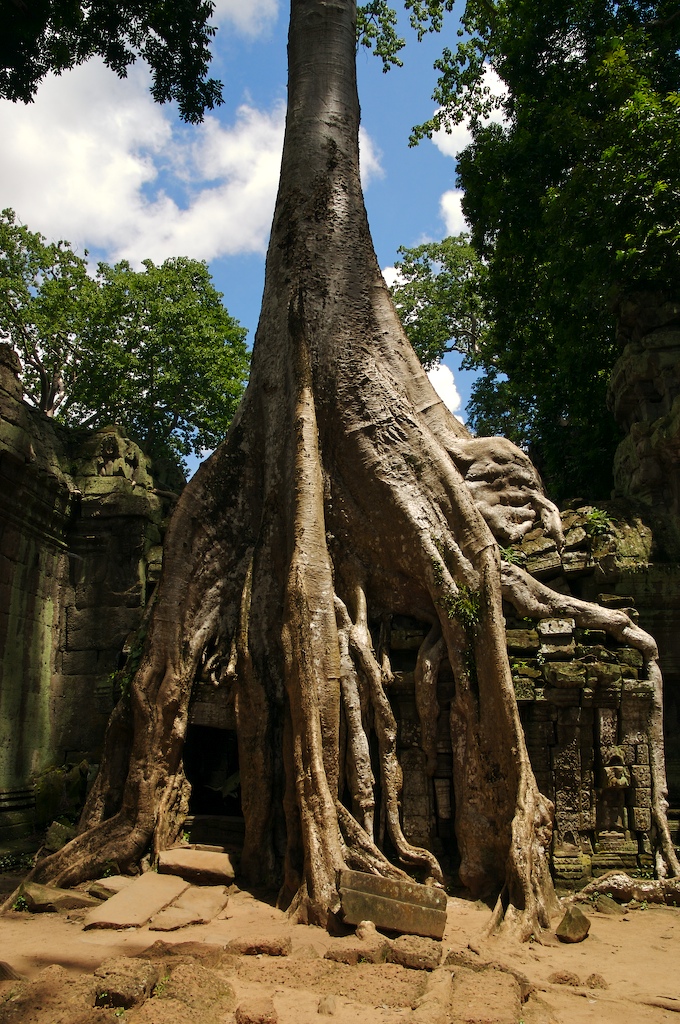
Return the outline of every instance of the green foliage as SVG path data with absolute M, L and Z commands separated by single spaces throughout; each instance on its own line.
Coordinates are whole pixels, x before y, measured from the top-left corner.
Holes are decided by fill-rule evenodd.
M 144 261 L 144 271 L 135 271 L 124 261 L 112 267 L 99 263 L 96 286 L 86 294 L 80 340 L 82 348 L 78 391 L 72 394 L 67 413 L 72 421 L 102 426 L 112 421 L 121 423 L 147 454 L 184 456 L 214 447 L 223 438 L 242 394 L 248 366 L 244 329 L 226 312 L 205 263 L 178 256 L 157 266 L 150 260 Z
M 472 356 L 477 352 L 488 326 L 485 318 L 481 295 L 486 270 L 470 244 L 469 235 L 448 236 L 440 242 L 423 244 L 413 248 L 399 247 L 401 259 L 394 264 L 400 277 L 391 290 L 395 306 L 409 338 L 423 365 L 429 367 L 437 362 L 445 353 L 455 351 Z
M 169 4 L 139 0 L 59 0 L 61 2 L 3 3 L 3 29 L 0 35 L 0 98 L 31 103 L 39 84 L 49 72 L 60 73 L 82 63 L 96 55 L 121 78 L 126 77 L 128 68 L 140 57 L 148 64 L 152 73 L 151 94 L 157 102 L 177 101 L 181 118 L 190 122 L 200 121 L 206 109 L 211 109 L 222 102 L 222 84 L 206 76 L 210 60 L 210 42 L 216 31 L 210 20 L 214 7 L 212 0 L 184 0 L 180 3 Z
M 472 244 L 486 269 L 481 285 L 488 327 L 473 358 L 483 372 L 468 409 L 472 428 L 481 434 L 503 433 L 530 452 L 555 496 L 583 493 L 595 498 L 610 493 L 612 456 L 621 436 L 606 406 L 607 385 L 616 356 L 615 321 L 618 298 L 636 290 L 677 290 L 680 268 L 680 19 L 672 0 L 554 0 L 466 0 L 455 47 L 446 47 L 437 63 L 436 115 L 413 131 L 412 142 L 468 120 L 474 141 L 459 158 L 458 181 L 465 191 L 464 210 L 472 228 Z M 442 2 L 427 4 L 435 31 L 450 6 Z M 491 94 L 487 72 L 492 67 L 505 87 L 504 95 Z M 502 125 L 487 119 L 494 110 L 503 112 Z
M 12 910 L 18 912 L 24 912 L 29 910 L 30 908 L 27 900 L 23 893 L 20 893 L 13 902 L 12 906 Z
M 463 584 L 459 584 L 456 593 L 448 593 L 441 597 L 441 602 L 445 609 L 449 619 L 456 618 L 467 632 L 472 632 L 479 623 L 481 606 L 479 594 Z
M 591 536 L 601 536 L 612 532 L 614 528 L 614 522 L 607 512 L 592 506 L 586 514 L 585 519 L 586 519 L 585 530 Z
M 63 401 L 67 391 L 73 385 L 76 372 L 76 340 L 80 318 L 80 297 L 89 284 L 85 260 L 74 253 L 67 241 L 47 243 L 43 236 L 18 223 L 13 210 L 5 209 L 0 217 L 0 338 L 11 342 L 22 357 L 24 369 L 24 388 L 32 403 L 49 415 L 53 415 Z
M 47 243 L 43 236 L 17 224 L 13 211 L 5 210 L 0 219 L 0 336 L 14 345 L 24 361 L 24 391 L 28 401 L 67 424 L 100 427 L 118 422 L 149 455 L 176 459 L 214 447 L 223 438 L 240 399 L 248 369 L 245 332 L 227 312 L 203 262 L 182 258 L 168 259 L 159 267 L 148 259 L 137 272 L 125 261 L 112 267 L 100 262 L 95 280 L 88 276 L 85 261 L 74 253 L 67 242 Z

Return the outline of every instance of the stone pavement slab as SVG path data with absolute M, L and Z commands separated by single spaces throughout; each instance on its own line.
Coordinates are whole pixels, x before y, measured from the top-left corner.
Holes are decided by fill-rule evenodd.
M 99 928 L 119 929 L 141 927 L 153 916 L 176 899 L 189 885 L 184 880 L 172 875 L 161 875 L 154 872 L 146 872 L 100 906 L 86 914 L 84 929 Z
M 224 886 L 189 886 L 177 899 L 174 903 L 162 910 L 153 917 L 149 925 L 150 930 L 163 931 L 170 931 L 193 924 L 202 924 L 211 922 L 226 906 L 229 898 Z

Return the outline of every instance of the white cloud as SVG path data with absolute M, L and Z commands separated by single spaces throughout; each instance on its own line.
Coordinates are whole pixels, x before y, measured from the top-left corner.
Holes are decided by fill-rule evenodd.
M 451 412 L 455 414 L 460 409 L 462 401 L 455 384 L 454 376 L 449 367 L 441 363 L 439 363 L 427 371 L 427 375 L 432 385 L 444 404 L 448 407 Z
M 142 67 L 133 67 L 127 80 L 120 81 L 101 61 L 91 61 L 60 77 L 50 76 L 43 83 L 32 106 L 0 102 L 0 136 L 5 142 L 0 174 L 0 207 L 11 206 L 23 222 L 51 239 L 65 237 L 80 248 L 86 247 L 104 254 L 107 260 L 129 259 L 134 265 L 147 257 L 159 262 L 174 254 L 209 260 L 222 256 L 266 250 L 278 183 L 285 117 L 284 103 L 278 103 L 269 111 L 242 104 L 229 125 L 210 114 L 200 126 L 182 126 L 168 109 L 155 105 L 148 92 L 149 75 Z M 378 154 L 367 133 L 361 133 L 363 183 L 383 174 Z
M 460 124 L 451 126 L 451 131 L 440 130 L 432 136 L 432 140 L 439 150 L 445 155 L 456 159 L 458 153 L 468 145 L 472 140 L 467 119 Z M 501 97 L 506 94 L 507 88 L 496 72 L 491 66 L 487 65 L 484 74 L 484 85 L 494 97 Z M 502 110 L 497 109 L 492 111 L 490 116 L 484 123 L 504 123 L 505 118 Z
M 440 213 L 446 226 L 446 231 L 447 235 L 457 235 L 463 232 L 471 230 L 464 216 L 462 209 L 462 205 L 463 189 L 446 191 L 440 198 Z
M 382 274 L 387 286 L 391 288 L 398 284 L 403 283 L 404 279 L 400 271 L 394 266 L 389 266 L 382 269 Z
M 230 126 L 210 115 L 201 126 L 188 128 L 171 119 L 171 112 L 154 104 L 148 92 L 148 74 L 141 68 L 133 68 L 127 80 L 121 81 L 99 61 L 92 61 L 60 77 L 50 76 L 42 85 L 32 106 L 0 102 L 0 134 L 5 144 L 0 176 L 1 206 L 13 206 L 21 220 L 50 238 L 67 237 L 75 244 L 103 250 L 109 259 L 129 258 L 134 263 L 148 256 L 157 261 L 179 254 L 208 259 L 235 252 L 265 251 L 277 187 L 285 113 L 281 103 L 268 112 L 242 105 Z
M 254 36 L 258 35 L 270 28 L 277 17 L 279 7 L 278 0 L 215 0 L 215 9 L 213 13 L 213 20 L 219 25 L 229 24 L 245 35 Z
M 371 181 L 377 178 L 383 178 L 385 173 L 380 161 L 381 153 L 362 125 L 359 130 L 360 170 L 362 184 L 364 188 L 368 187 Z

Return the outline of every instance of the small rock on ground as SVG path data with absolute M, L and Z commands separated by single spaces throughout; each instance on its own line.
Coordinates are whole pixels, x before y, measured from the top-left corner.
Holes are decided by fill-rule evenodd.
M 600 894 L 595 901 L 594 905 L 597 912 L 611 916 L 622 916 L 626 913 L 625 909 L 610 896 L 606 894 Z
M 590 921 L 577 906 L 573 906 L 568 907 L 564 916 L 557 928 L 555 934 L 560 941 L 567 943 L 575 943 L 583 941 L 588 935 L 590 927 Z
M 552 984 L 572 986 L 573 987 L 579 987 L 581 983 L 578 975 L 572 972 L 564 970 L 560 970 L 549 975 L 548 982 Z
M 327 1015 L 331 1016 L 336 1014 L 337 1010 L 337 1004 L 336 997 L 329 993 L 321 998 L 318 1005 L 318 1013 L 321 1015 Z
M 241 1003 L 236 1010 L 235 1016 L 236 1024 L 277 1024 L 278 1018 L 277 1012 L 271 999 L 252 999 Z
M 603 976 L 597 973 L 590 974 L 585 982 L 585 986 L 591 989 L 600 989 L 605 990 L 609 988 L 607 981 L 603 977 Z
M 22 894 L 30 911 L 34 913 L 68 911 L 67 910 L 96 908 L 100 906 L 100 901 L 81 892 L 42 885 L 35 883 L 29 883 L 23 887 Z

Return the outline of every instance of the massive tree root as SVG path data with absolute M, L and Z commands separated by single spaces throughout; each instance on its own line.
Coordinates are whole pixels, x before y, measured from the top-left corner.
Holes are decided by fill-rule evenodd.
M 505 644 L 502 593 L 537 615 L 549 601 L 531 611 L 526 580 L 502 575 L 498 544 L 517 540 L 538 521 L 561 542 L 560 521 L 527 457 L 503 439 L 473 439 L 440 402 L 402 332 L 377 264 L 365 216 L 358 170 L 358 108 L 354 80 L 354 7 L 352 1 L 292 0 L 289 109 L 280 187 L 268 256 L 266 284 L 248 391 L 225 443 L 199 471 L 183 493 L 166 538 L 163 573 L 143 659 L 131 688 L 128 773 L 117 801 L 111 743 L 76 840 L 37 866 L 34 878 L 63 884 L 98 875 L 111 860 L 123 868 L 173 843 L 188 807 L 182 753 L 192 687 L 199 678 L 212 680 L 234 704 L 238 734 L 245 835 L 241 869 L 252 883 L 281 883 L 281 901 L 306 920 L 324 923 L 338 910 L 337 872 L 345 867 L 399 877 L 407 871 L 436 885 L 443 876 L 434 855 L 407 842 L 400 818 L 401 771 L 389 691 L 392 675 L 381 626 L 393 614 L 409 614 L 430 627 L 416 664 L 416 699 L 428 769 L 435 769 L 438 665 L 447 657 L 456 679 L 450 714 L 460 878 L 474 893 L 501 892 L 492 924 L 524 938 L 549 923 L 556 904 L 548 870 L 553 808 L 537 789 L 519 720 Z

